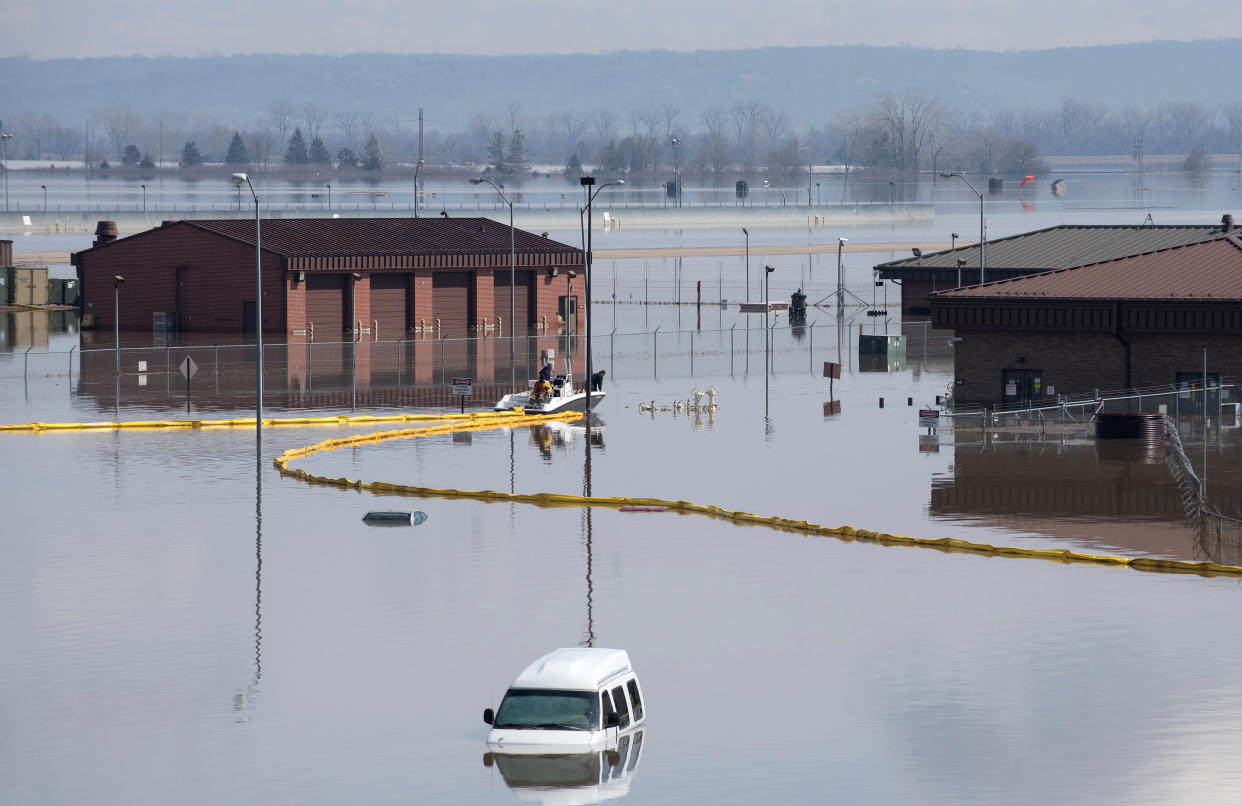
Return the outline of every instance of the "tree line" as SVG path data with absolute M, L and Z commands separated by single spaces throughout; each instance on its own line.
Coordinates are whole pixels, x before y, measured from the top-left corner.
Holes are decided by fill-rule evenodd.
M 609 174 L 642 174 L 669 170 L 715 175 L 762 170 L 778 175 L 803 171 L 810 165 L 837 164 L 895 174 L 955 170 L 1011 175 L 1037 172 L 1045 167 L 1040 155 L 1185 155 L 1242 154 L 1242 102 L 1226 101 L 1213 106 L 1190 102 L 1164 103 L 1144 108 L 1066 99 L 1054 108 L 973 113 L 956 110 L 940 97 L 912 88 L 899 93 L 881 92 L 868 105 L 834 115 L 819 125 L 798 125 L 784 112 L 760 101 L 739 100 L 727 106 L 711 106 L 689 119 L 671 104 L 620 112 L 607 108 L 526 116 L 518 103 L 498 112 L 479 112 L 469 121 L 432 123 L 422 139 L 422 153 L 428 167 L 464 166 L 503 174 L 522 173 L 539 164 L 576 170 L 584 166 Z M 66 125 L 48 113 L 22 116 L 5 128 L 15 134 L 8 153 L 18 159 L 107 162 L 144 167 L 174 160 L 187 169 L 207 162 L 274 168 L 355 169 L 378 171 L 418 160 L 420 140 L 411 119 L 326 109 L 313 102 L 272 101 L 266 109 L 235 125 L 180 113 L 145 116 L 124 100 L 98 104 L 85 126 Z

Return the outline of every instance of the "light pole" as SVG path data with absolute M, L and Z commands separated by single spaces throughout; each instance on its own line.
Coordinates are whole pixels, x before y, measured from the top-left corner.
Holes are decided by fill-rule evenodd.
M 674 166 L 675 192 L 675 199 L 677 208 L 681 206 L 681 181 L 678 166 L 678 148 L 681 140 L 677 137 L 672 137 L 671 142 L 673 152 Z
M 414 175 L 414 218 L 419 218 L 419 173 L 420 169 L 426 162 L 422 159 L 417 160 Z
M 362 278 L 361 274 L 355 272 L 350 275 L 351 284 L 350 289 L 351 313 L 350 321 L 351 327 L 351 411 L 356 409 L 356 376 L 357 344 L 360 333 L 360 329 L 356 318 L 356 285 Z
M 839 237 L 838 250 L 837 272 L 838 278 L 837 294 L 838 308 L 843 307 L 844 292 L 842 266 L 842 254 L 844 244 L 848 242 L 848 238 Z
M 114 330 L 115 344 L 114 348 L 115 358 L 115 374 L 119 376 L 120 367 L 119 356 L 119 287 L 126 281 L 123 276 L 118 275 L 114 277 Z
M 5 211 L 9 212 L 9 166 L 7 156 L 7 142 L 12 139 L 13 135 L 2 132 L 2 122 L 0 122 L 0 146 L 3 150 L 1 155 L 3 158 L 5 171 L 4 175 L 5 195 Z
M 745 258 L 746 280 L 746 301 L 749 302 L 749 234 L 747 228 L 742 228 L 745 238 Z
M 774 185 L 770 185 L 769 180 L 764 179 L 764 187 L 767 188 L 771 187 L 776 189 L 780 192 L 782 200 L 782 207 L 786 206 L 786 196 L 784 190 L 780 186 Z
M 984 225 L 984 197 L 961 172 L 940 173 L 941 178 L 949 178 L 956 177 L 962 179 L 979 198 L 980 204 L 980 230 L 979 245 L 980 249 L 979 272 L 979 284 L 985 283 L 985 243 L 984 236 L 985 232 Z
M 765 265 L 764 321 L 765 341 L 765 418 L 767 413 L 768 388 L 769 382 L 768 378 L 771 359 L 769 317 L 770 306 L 769 301 L 769 282 L 770 274 L 775 270 L 773 266 Z
M 256 267 L 256 294 L 255 313 L 256 351 L 256 445 L 261 453 L 261 443 L 263 387 L 262 292 L 260 223 L 259 212 L 259 199 L 246 173 L 232 173 L 232 179 L 239 191 L 244 182 L 252 194 L 255 206 L 255 225 L 256 247 L 255 255 Z
M 822 205 L 821 189 L 821 185 L 820 181 L 815 183 L 816 193 L 816 201 L 817 205 Z
M 43 193 L 43 205 L 45 215 L 48 211 L 47 194 L 47 189 L 46 185 L 41 185 Z
M 140 185 L 143 195 L 143 212 L 145 213 L 147 210 L 147 188 L 145 184 Z
M 325 185 L 327 192 L 327 207 L 329 211 L 332 209 L 331 198 L 331 184 L 329 183 Z
M 579 183 L 585 189 L 587 196 L 587 204 L 585 209 L 587 217 L 587 239 L 584 257 L 584 276 L 586 315 L 585 321 L 586 327 L 586 379 L 587 449 L 589 454 L 590 434 L 590 425 L 589 416 L 592 406 L 591 389 L 593 370 L 592 358 L 591 301 L 591 267 L 593 263 L 592 254 L 592 211 L 593 199 L 604 189 L 610 186 L 620 186 L 626 183 L 620 179 L 595 187 L 595 178 L 591 176 L 582 176 Z
M 486 183 L 492 186 L 509 207 L 510 217 L 510 282 L 509 289 L 510 303 L 509 320 L 510 334 L 509 338 L 510 352 L 511 382 L 510 387 L 511 391 L 516 391 L 514 343 L 515 329 L 515 306 L 514 302 L 516 293 L 515 280 L 515 249 L 514 206 L 513 201 L 506 195 L 502 187 L 489 179 L 483 178 L 474 178 L 469 180 L 471 184 L 477 185 L 481 183 Z M 419 160 L 419 166 L 423 161 Z

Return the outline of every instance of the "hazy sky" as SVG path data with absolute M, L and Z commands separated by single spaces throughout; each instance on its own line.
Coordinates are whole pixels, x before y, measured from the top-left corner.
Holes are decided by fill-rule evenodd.
M 267 52 L 336 54 L 369 51 L 499 54 L 504 53 L 591 52 L 657 48 L 679 50 L 854 44 L 1009 50 L 1175 39 L 1212 39 L 1238 35 L 1228 21 L 1236 18 L 1237 4 L 1214 0 L 1130 0 L 788 0 L 460 0 L 432 3 L 425 0 L 246 0 L 123 0 L 102 4 L 94 0 L 6 0 L 0 4 L 0 31 L 4 31 L 5 52 L 40 58 L 118 55 L 187 55 Z

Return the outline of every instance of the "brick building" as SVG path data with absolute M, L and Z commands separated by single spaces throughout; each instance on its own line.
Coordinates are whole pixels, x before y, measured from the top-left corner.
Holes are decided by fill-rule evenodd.
M 261 221 L 262 330 L 297 340 L 339 341 L 352 331 L 368 334 L 372 341 L 397 339 L 411 333 L 462 337 L 480 329 L 521 335 L 534 327 L 554 333 L 568 324 L 578 331 L 576 316 L 582 301 L 582 250 L 519 229 L 514 231 L 516 266 L 514 287 L 510 288 L 510 227 L 487 218 L 442 218 L 406 219 L 270 219 Z M 157 228 L 118 240 L 111 222 L 101 222 L 94 247 L 71 255 L 81 283 L 81 307 L 101 328 L 114 326 L 114 275 L 126 278 L 120 292 L 120 327 L 124 330 L 150 330 L 157 319 L 184 333 L 252 333 L 255 326 L 255 226 L 252 220 L 172 220 Z M 517 328 L 508 326 L 511 293 Z
M 1227 217 L 1218 225 L 1062 225 L 989 241 L 985 251 L 984 280 L 989 282 L 1088 265 L 1105 261 L 1219 238 L 1232 231 L 1232 219 Z M 902 291 L 902 311 L 907 314 L 926 315 L 930 313 L 929 295 L 938 291 L 978 284 L 980 280 L 980 249 L 976 243 L 954 249 L 920 255 L 877 265 L 875 269 L 880 279 L 899 281 Z
M 1242 376 L 1242 240 L 1234 233 L 1215 239 L 1070 269 L 931 294 L 932 327 L 956 331 L 954 402 L 985 405 L 1037 403 L 1065 395 L 1185 383 L 1201 378 L 1206 347 L 1209 380 Z

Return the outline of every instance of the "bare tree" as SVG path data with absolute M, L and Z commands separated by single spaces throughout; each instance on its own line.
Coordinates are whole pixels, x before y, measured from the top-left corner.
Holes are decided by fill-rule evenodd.
M 335 114 L 336 127 L 341 133 L 343 140 L 343 145 L 356 153 L 360 151 L 358 138 L 361 133 L 369 131 L 371 127 L 364 122 L 361 114 L 355 111 L 349 112 L 339 112 Z
M 320 136 L 320 133 L 323 123 L 327 116 L 327 112 L 314 102 L 308 102 L 302 105 L 300 112 L 300 118 L 306 130 L 306 139 L 312 140 Z
M 728 162 L 729 142 L 726 129 L 728 124 L 727 114 L 723 108 L 714 105 L 707 108 L 699 115 L 706 129 L 704 148 L 708 162 L 711 166 L 714 173 L 719 174 L 723 172 Z
M 755 164 L 758 145 L 758 134 L 761 129 L 767 106 L 756 101 L 737 100 L 730 109 L 730 115 L 734 124 L 737 142 L 742 160 L 745 168 L 752 168 Z
M 133 144 L 136 136 L 141 130 L 144 122 L 140 114 L 127 102 L 111 101 L 98 106 L 91 112 L 92 123 L 103 132 L 110 142 L 114 153 L 119 159 L 127 145 Z
M 285 101 L 277 100 L 269 103 L 268 117 L 272 131 L 280 142 L 285 142 L 298 117 L 298 113 L 294 105 Z
M 616 131 L 616 116 L 611 110 L 605 109 L 600 109 L 593 112 L 591 116 L 591 123 L 594 127 L 597 139 L 602 143 L 606 143 L 614 138 Z

